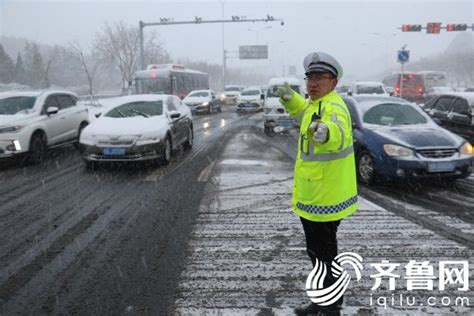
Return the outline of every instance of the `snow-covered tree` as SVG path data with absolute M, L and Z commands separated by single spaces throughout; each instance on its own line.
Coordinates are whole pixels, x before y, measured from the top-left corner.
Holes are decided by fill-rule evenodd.
M 9 83 L 14 81 L 15 73 L 14 75 L 15 68 L 12 60 L 5 52 L 2 44 L 0 44 L 0 83 Z
M 42 56 L 39 50 L 38 44 L 34 43 L 27 42 L 25 46 L 25 60 L 26 70 L 28 77 L 28 83 L 31 87 L 38 88 L 44 88 L 45 86 L 44 78 L 45 74 L 45 69 Z
M 15 67 L 15 82 L 16 82 L 20 84 L 27 84 L 27 77 L 23 60 L 20 51 L 17 56 Z

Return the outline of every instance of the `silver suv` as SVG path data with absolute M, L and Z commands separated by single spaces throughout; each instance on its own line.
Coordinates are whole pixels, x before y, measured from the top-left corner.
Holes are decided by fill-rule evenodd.
M 46 90 L 48 91 L 20 92 L 10 92 L 0 93 L 0 160 L 8 157 L 23 156 L 31 163 L 35 164 L 43 162 L 47 148 L 72 143 L 77 144 L 81 131 L 89 122 L 88 110 L 83 106 L 77 104 L 77 96 L 72 92 L 57 90 Z

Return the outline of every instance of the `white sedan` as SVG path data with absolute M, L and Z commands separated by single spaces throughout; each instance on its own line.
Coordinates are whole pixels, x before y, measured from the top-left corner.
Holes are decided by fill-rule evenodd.
M 83 156 L 87 167 L 91 167 L 97 162 L 159 160 L 164 164 L 169 163 L 172 151 L 182 145 L 186 149 L 190 149 L 193 144 L 193 125 L 191 111 L 181 101 L 177 96 L 169 95 L 136 95 L 132 96 L 125 96 L 117 99 L 117 104 L 111 107 L 108 112 L 86 127 L 80 135 L 80 144 L 83 151 Z

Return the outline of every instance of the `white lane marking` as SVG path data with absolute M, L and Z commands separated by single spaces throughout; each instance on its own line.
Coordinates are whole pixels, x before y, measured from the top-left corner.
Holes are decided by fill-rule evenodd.
M 254 160 L 234 159 L 227 159 L 220 162 L 221 165 L 245 165 L 249 166 L 250 165 L 265 166 L 269 166 L 268 162 L 259 160 Z
M 212 171 L 212 169 L 215 163 L 215 161 L 212 161 L 200 174 L 198 178 L 198 181 L 201 182 L 207 182 L 209 178 Z

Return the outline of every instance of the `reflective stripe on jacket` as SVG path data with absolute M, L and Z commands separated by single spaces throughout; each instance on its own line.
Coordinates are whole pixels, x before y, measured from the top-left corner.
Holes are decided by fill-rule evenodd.
M 351 118 L 346 105 L 342 99 L 336 92 L 333 91 L 318 100 L 307 101 L 297 93 L 293 93 L 293 98 L 289 101 L 280 100 L 291 116 L 301 118 L 298 146 L 298 152 L 294 170 L 294 177 L 292 207 L 294 212 L 299 216 L 311 221 L 321 222 L 334 221 L 347 217 L 358 209 L 357 185 L 353 147 Z M 307 131 L 314 113 L 320 114 L 320 121 L 325 123 L 328 127 L 329 135 L 328 141 L 322 144 L 313 143 L 312 139 L 308 139 Z

